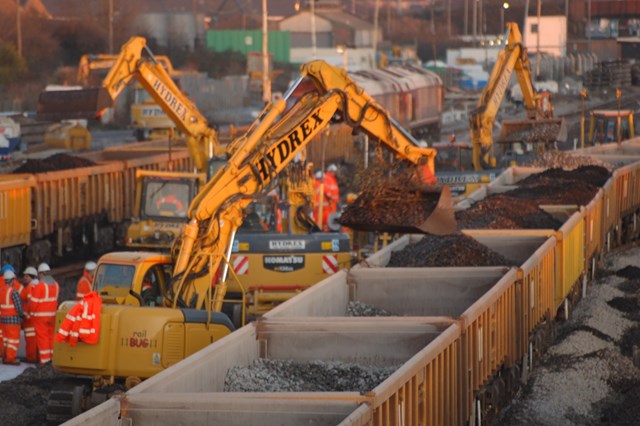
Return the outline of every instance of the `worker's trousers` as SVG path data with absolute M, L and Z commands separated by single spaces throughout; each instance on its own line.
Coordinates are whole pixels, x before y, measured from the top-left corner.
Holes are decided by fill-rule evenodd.
M 37 346 L 36 332 L 33 323 L 32 319 L 29 318 L 24 320 L 22 325 L 24 333 L 26 346 L 25 348 L 26 356 L 26 361 L 30 363 L 37 363 L 38 359 Z
M 11 363 L 16 361 L 17 353 L 20 343 L 20 332 L 21 328 L 19 324 L 0 324 L 3 332 L 3 338 L 4 356 L 3 361 L 6 363 Z
M 38 354 L 40 362 L 40 364 L 45 364 L 51 361 L 53 352 L 53 345 L 55 329 L 55 316 L 47 316 L 45 317 L 33 317 L 32 319 L 35 330 Z

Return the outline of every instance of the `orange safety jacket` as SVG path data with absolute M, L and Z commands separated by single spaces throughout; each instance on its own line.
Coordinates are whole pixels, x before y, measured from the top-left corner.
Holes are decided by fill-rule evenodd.
M 5 284 L 0 290 L 0 316 L 3 318 L 15 317 L 20 319 L 21 313 L 18 312 L 18 308 L 16 307 L 12 298 L 13 291 L 15 291 L 13 287 Z M 19 325 L 19 321 L 17 324 Z
M 75 299 L 79 301 L 87 294 L 92 291 L 92 278 L 89 272 L 84 271 L 83 276 L 79 280 L 77 286 L 77 291 Z
M 57 342 L 66 342 L 72 346 L 74 346 L 80 341 L 90 344 L 95 344 L 98 342 L 100 330 L 100 316 L 102 301 L 97 292 L 93 291 L 84 296 L 80 302 L 74 305 L 66 315 L 58 331 L 56 338 Z
M 59 284 L 50 277 L 46 277 L 33 287 L 33 288 L 29 296 L 29 300 L 31 317 L 35 319 L 42 317 L 55 317 L 58 304 L 59 288 Z M 50 283 L 44 282 L 48 279 Z
M 27 287 L 22 285 L 21 283 L 16 280 L 18 279 L 14 279 L 13 288 L 13 289 L 19 293 L 21 301 L 22 301 L 23 307 L 26 305 L 28 296 L 28 291 Z

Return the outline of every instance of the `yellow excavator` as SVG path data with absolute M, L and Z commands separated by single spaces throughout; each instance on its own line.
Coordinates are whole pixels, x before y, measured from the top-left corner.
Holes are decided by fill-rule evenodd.
M 563 119 L 553 118 L 553 108 L 548 93 L 536 93 L 533 85 L 527 51 L 522 42 L 522 37 L 517 24 L 509 21 L 506 25 L 506 47 L 500 52 L 487 84 L 483 90 L 476 107 L 470 114 L 470 135 L 473 154 L 473 166 L 476 171 L 496 168 L 493 133 L 496 117 L 514 70 L 523 95 L 527 118 L 522 120 L 503 120 L 498 143 L 504 145 L 517 143 L 534 145 L 543 149 L 550 144 L 566 138 L 566 127 Z
M 40 94 L 37 107 L 37 116 L 47 118 L 85 118 L 94 119 L 110 107 L 132 79 L 137 80 L 152 97 L 176 126 L 185 136 L 188 148 L 198 170 L 206 170 L 208 160 L 214 156 L 224 152 L 215 129 L 211 127 L 190 99 L 183 94 L 166 69 L 166 64 L 157 60 L 146 45 L 146 40 L 141 37 L 132 37 L 123 47 L 114 64 L 100 86 L 78 90 L 45 91 Z
M 134 87 L 133 99 L 130 109 L 130 120 L 135 136 L 138 141 L 153 139 L 165 139 L 176 129 L 176 125 L 169 116 L 164 113 L 162 107 L 156 102 L 151 97 L 140 83 L 136 83 Z M 83 54 L 79 61 L 76 79 L 78 83 L 85 87 L 95 85 L 96 71 L 103 71 L 102 76 L 113 68 L 118 59 L 119 55 L 113 54 Z M 162 65 L 169 76 L 175 81 L 186 75 L 193 74 L 193 71 L 178 70 L 174 68 L 168 57 L 161 55 L 155 55 L 153 60 Z
M 256 197 L 272 189 L 276 177 L 317 134 L 333 122 L 342 121 L 376 139 L 404 162 L 418 166 L 433 176 L 436 150 L 420 147 L 410 134 L 399 126 L 379 104 L 348 78 L 346 72 L 323 61 L 312 61 L 302 66 L 301 74 L 281 100 L 268 105 L 246 133 L 228 146 L 224 156 L 214 161 L 216 172 L 193 201 L 188 211 L 189 223 L 185 226 L 172 254 L 133 252 L 108 253 L 99 260 L 93 287 L 103 299 L 99 340 L 95 345 L 79 342 L 76 346 L 55 342 L 53 364 L 58 371 L 92 378 L 63 390 L 55 390 L 49 398 L 48 417 L 49 421 L 59 421 L 105 399 L 115 389 L 126 389 L 166 368 L 234 330 L 234 325 L 223 311 L 225 304 L 238 305 L 243 320 L 255 294 L 244 285 L 239 271 L 245 266 L 231 262 L 237 232 L 243 220 L 243 211 Z M 288 234 L 269 243 L 274 254 L 264 256 L 264 263 L 280 265 L 283 275 L 300 267 L 309 267 L 299 252 L 308 243 Z M 448 187 L 432 185 L 423 189 L 433 202 L 431 214 L 438 221 L 428 220 L 430 227 L 426 232 L 441 233 L 455 232 L 456 226 Z M 321 242 L 319 247 L 328 259 L 334 256 L 343 241 Z M 75 302 L 64 302 L 59 309 L 55 320 L 58 327 Z M 146 298 L 142 289 L 155 287 L 155 298 Z M 282 282 L 274 281 L 271 293 L 279 291 Z M 229 299 L 227 293 L 238 290 L 240 298 Z M 318 271 L 315 283 L 323 277 Z M 329 268 L 338 267 L 329 260 Z

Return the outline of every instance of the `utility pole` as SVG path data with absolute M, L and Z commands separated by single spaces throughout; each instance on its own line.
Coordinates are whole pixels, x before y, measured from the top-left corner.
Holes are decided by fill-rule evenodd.
M 263 101 L 265 104 L 271 101 L 271 87 L 269 67 L 268 38 L 268 25 L 267 0 L 262 0 L 262 39 L 263 69 L 262 75 L 263 95 Z
M 16 0 L 16 21 L 17 43 L 17 49 L 18 55 L 21 59 L 22 57 L 22 42 L 21 19 L 21 9 L 20 0 Z
M 468 0 L 464 0 L 464 35 L 468 37 Z
M 374 15 L 374 31 L 373 48 L 374 58 L 373 58 L 375 65 L 376 69 L 379 65 L 377 58 L 377 47 L 379 36 L 378 37 L 379 31 L 379 18 L 380 0 L 376 0 L 375 4 Z
M 108 5 L 108 35 L 109 39 L 108 41 L 109 49 L 109 53 L 112 54 L 114 53 L 114 45 L 113 20 L 114 11 L 113 8 L 113 0 L 109 0 Z
M 314 60 L 317 58 L 316 31 L 315 12 L 315 0 L 311 0 L 311 34 L 312 52 L 312 56 Z
M 477 0 L 472 0 L 473 2 L 472 16 L 473 20 L 472 25 L 472 30 L 474 45 L 478 44 L 477 43 L 477 13 L 478 11 Z
M 537 36 L 536 59 L 536 81 L 539 77 L 540 73 L 540 63 L 541 59 L 540 48 L 540 44 L 541 22 L 541 0 L 537 0 L 537 30 L 536 34 Z
M 592 52 L 591 33 L 590 28 L 591 30 L 591 0 L 588 0 L 587 7 L 587 31 L 588 47 L 588 51 L 590 55 Z
M 448 0 L 447 5 L 447 23 L 448 35 L 450 38 L 452 34 L 451 25 L 451 1 L 453 0 Z

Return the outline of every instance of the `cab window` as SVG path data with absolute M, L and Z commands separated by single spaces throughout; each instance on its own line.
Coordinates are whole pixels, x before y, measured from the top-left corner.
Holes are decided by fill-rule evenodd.
M 94 290 L 99 291 L 108 286 L 127 288 L 131 288 L 131 285 L 135 271 L 135 267 L 131 265 L 101 264 L 97 269 L 94 281 Z

